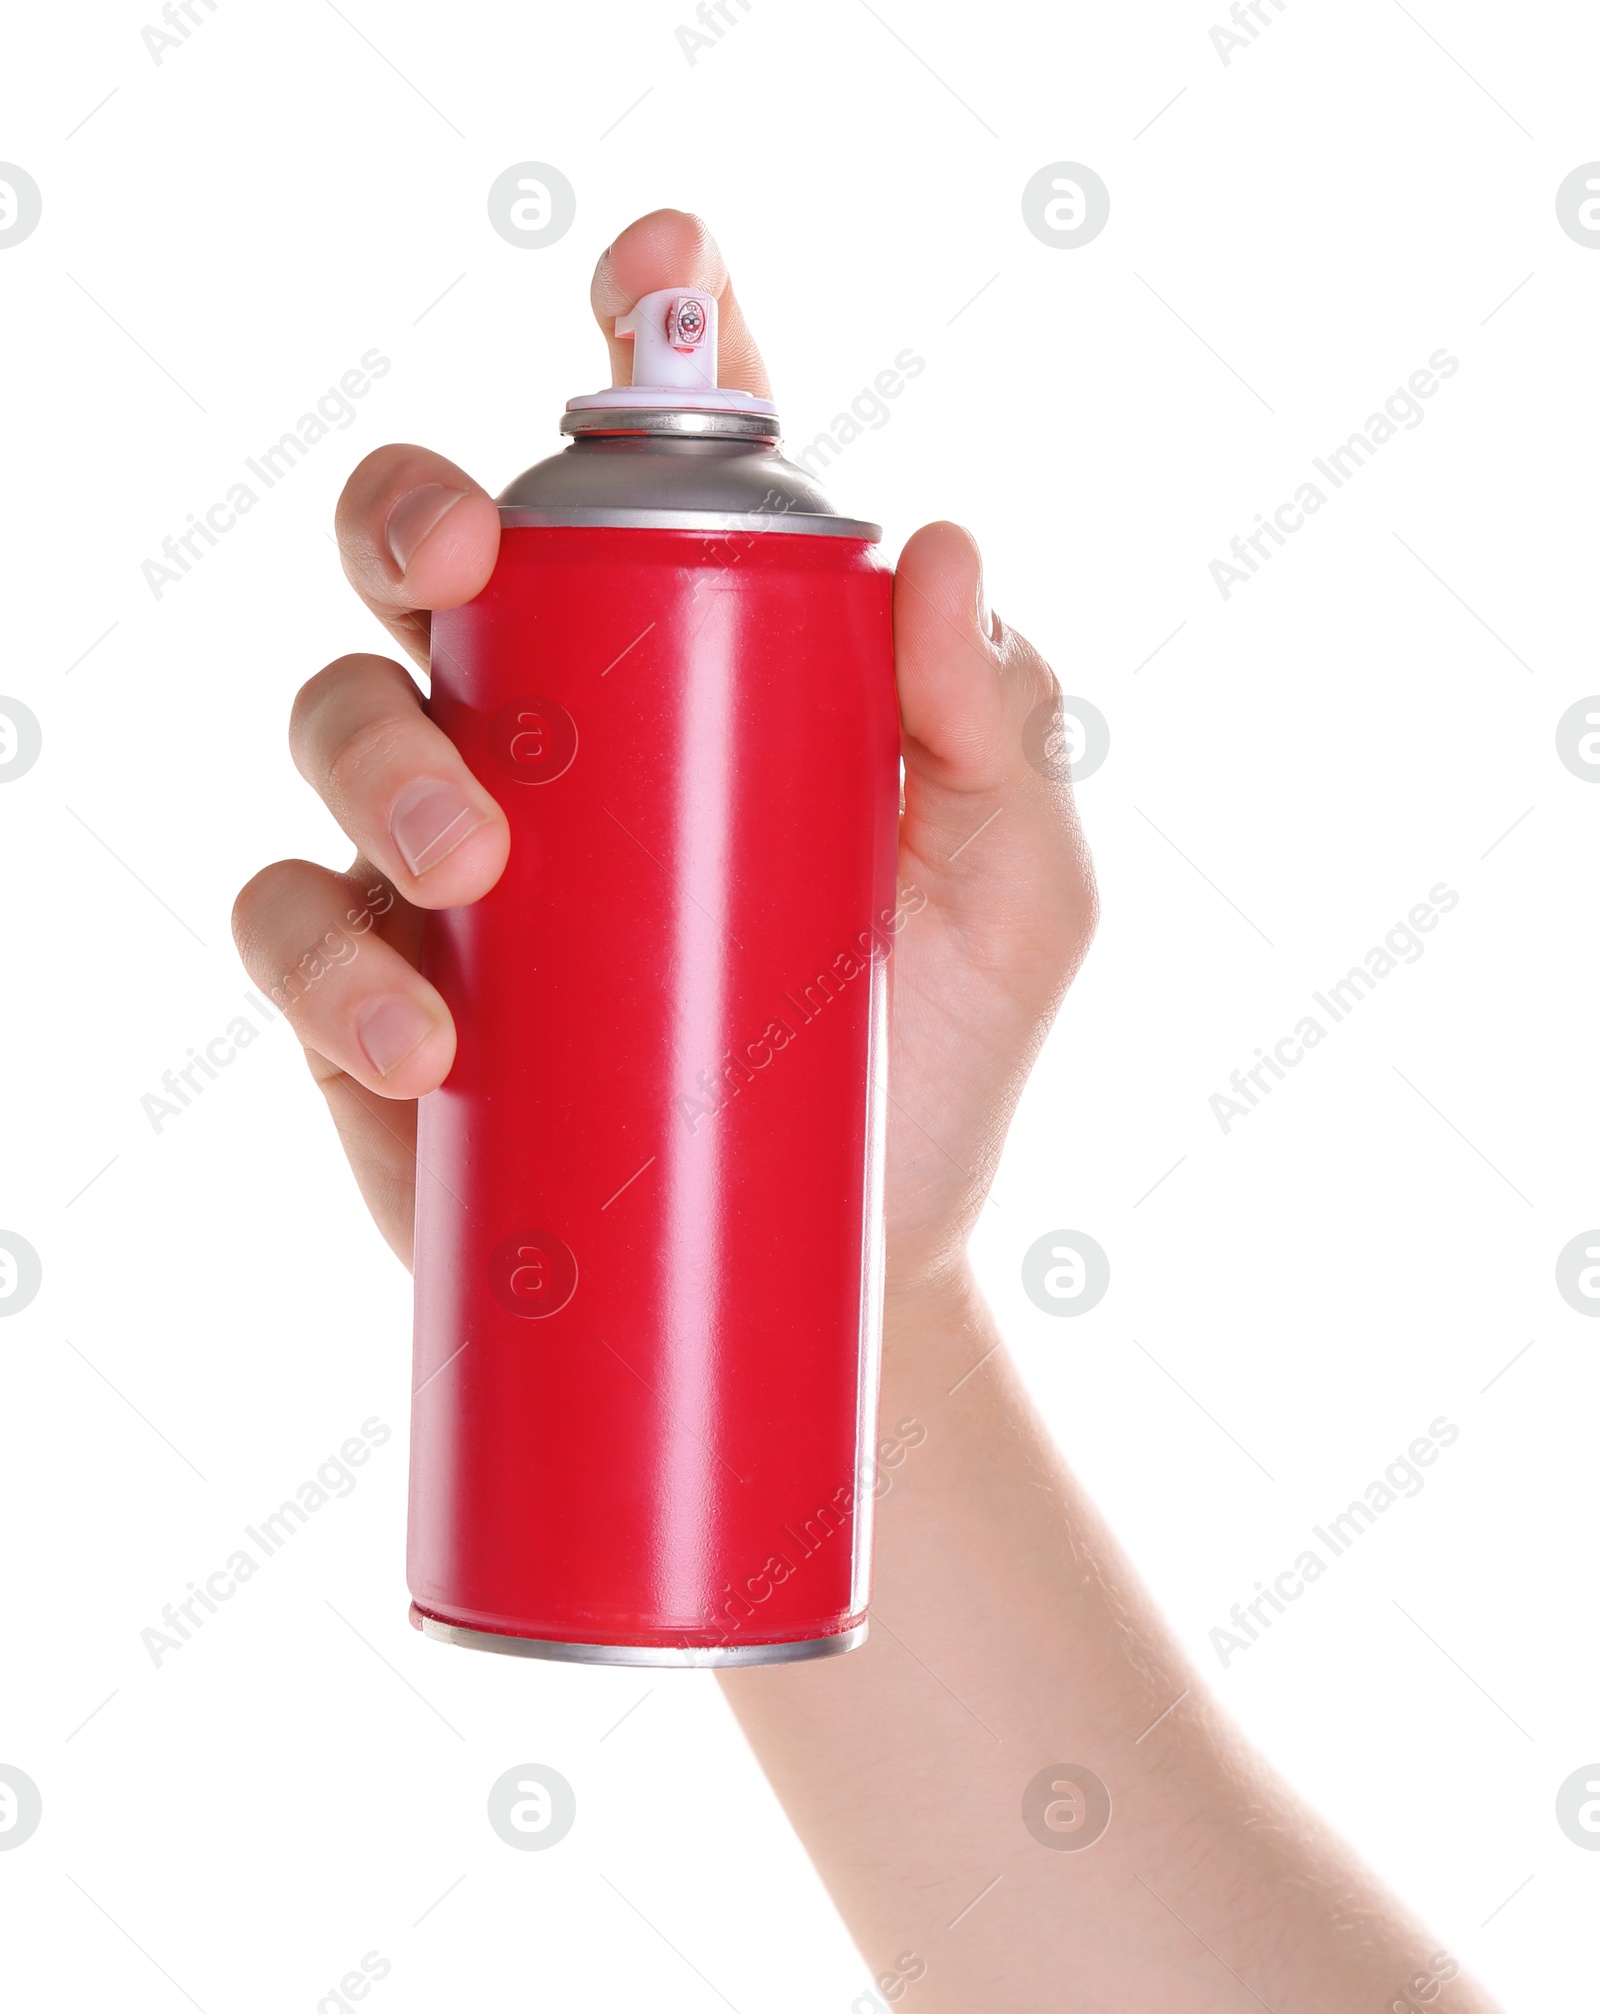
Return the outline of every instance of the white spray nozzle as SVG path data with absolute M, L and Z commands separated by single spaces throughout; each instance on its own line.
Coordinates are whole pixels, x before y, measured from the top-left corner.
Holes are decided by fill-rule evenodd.
M 717 383 L 717 301 L 711 293 L 687 288 L 658 290 L 641 298 L 628 313 L 615 321 L 615 336 L 634 341 L 632 381 L 633 387 L 713 389 Z
M 718 305 L 715 295 L 686 285 L 648 293 L 613 324 L 615 337 L 633 341 L 632 383 L 568 400 L 568 412 L 635 410 L 734 413 L 776 417 L 774 403 L 741 390 L 718 387 Z

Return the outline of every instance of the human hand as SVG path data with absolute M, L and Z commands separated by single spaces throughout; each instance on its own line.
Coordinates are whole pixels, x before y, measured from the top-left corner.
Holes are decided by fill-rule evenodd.
M 906 771 L 898 875 L 906 918 L 894 952 L 886 1217 L 890 1291 L 934 1283 L 958 1265 L 1032 1060 L 1094 928 L 1095 888 L 1065 776 L 1033 767 L 1024 749 L 1024 723 L 1057 689 L 1038 653 L 988 612 L 976 543 L 959 526 L 937 522 L 911 537 L 895 572 L 894 639 Z M 299 692 L 290 722 L 293 759 L 359 850 L 345 875 L 305 861 L 281 861 L 257 874 L 235 900 L 234 935 L 252 980 L 284 1003 L 382 1234 L 408 1264 L 411 1258 L 417 1098 L 442 1083 L 454 1059 L 455 1033 L 446 1003 L 416 968 L 424 912 L 474 902 L 495 885 L 507 861 L 510 829 L 498 805 L 424 711 L 420 690 L 397 661 L 363 653 L 336 659 Z M 485 587 L 496 559 L 500 520 L 488 492 L 448 461 L 419 447 L 388 446 L 367 457 L 351 476 L 335 513 L 340 552 L 349 581 L 412 659 L 427 667 L 430 611 L 461 606 Z M 662 210 L 633 223 L 600 259 L 590 293 L 618 382 L 627 382 L 630 347 L 611 336 L 612 322 L 645 292 L 693 284 L 718 295 L 722 382 L 767 396 L 767 380 L 715 244 L 695 217 Z

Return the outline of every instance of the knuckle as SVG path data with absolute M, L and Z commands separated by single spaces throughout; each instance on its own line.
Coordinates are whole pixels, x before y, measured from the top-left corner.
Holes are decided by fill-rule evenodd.
M 349 728 L 387 716 L 403 719 L 420 705 L 420 696 L 414 683 L 393 659 L 357 652 L 344 654 L 321 669 L 299 689 L 291 709 L 289 735 L 291 752 L 301 773 L 311 778 L 322 759 L 319 752 L 325 743 L 337 744 L 345 739 Z
M 316 920 L 322 913 L 318 883 L 323 871 L 305 861 L 282 861 L 262 870 L 241 891 L 234 904 L 233 931 L 239 955 L 252 980 L 287 1014 L 299 1003 L 292 991 L 288 1000 L 281 996 L 286 977 L 309 958 L 320 957 L 318 931 L 327 932 L 327 925 Z
M 326 795 L 335 803 L 351 804 L 363 794 L 374 778 L 393 765 L 409 721 L 393 713 L 368 713 L 341 724 L 320 754 L 319 767 Z
M 291 709 L 290 722 L 291 741 L 297 743 L 303 740 L 320 712 L 337 692 L 348 676 L 349 668 L 355 660 L 351 654 L 346 654 L 326 665 L 303 684 L 296 695 Z
M 231 913 L 231 926 L 236 945 L 248 963 L 248 955 L 260 941 L 264 923 L 281 905 L 281 899 L 305 863 L 289 860 L 281 860 L 263 867 L 242 886 L 235 897 Z

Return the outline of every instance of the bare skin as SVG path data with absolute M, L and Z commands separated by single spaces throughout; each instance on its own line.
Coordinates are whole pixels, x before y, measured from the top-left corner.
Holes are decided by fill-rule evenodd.
M 726 1674 L 725 1693 L 888 2000 L 927 2014 L 1103 2008 L 1119 2014 L 1220 2014 L 1263 2004 L 1281 2014 L 1436 2005 L 1455 2014 L 1494 2014 L 1494 2006 L 1252 1752 L 1209 1697 L 1026 1400 L 964 1255 L 1027 1073 L 1095 928 L 1094 878 L 1067 787 L 1027 763 L 1022 724 L 1056 686 L 1038 653 L 988 611 L 975 542 L 943 522 L 913 535 L 896 570 L 895 640 L 906 777 L 899 878 L 928 897 L 897 942 L 892 1031 L 883 1418 L 923 1425 L 880 1508 L 873 1632 L 865 1648 L 839 1660 Z M 446 1004 L 414 968 L 423 912 L 476 901 L 499 879 L 510 843 L 504 815 L 422 711 L 418 687 L 397 661 L 357 654 L 328 665 L 297 696 L 289 731 L 294 760 L 359 850 L 348 875 L 296 860 L 265 868 L 238 896 L 234 932 L 253 980 L 270 988 L 380 883 L 396 894 L 354 959 L 328 971 L 290 1016 L 373 1216 L 398 1256 L 411 1262 L 416 1099 L 448 1074 L 456 1041 Z M 426 449 L 389 446 L 360 464 L 341 498 L 336 524 L 347 577 L 411 659 L 427 667 L 429 611 L 466 603 L 487 583 L 498 545 L 497 511 L 473 478 Z M 611 321 L 654 288 L 692 283 L 719 295 L 723 382 L 767 395 L 767 380 L 715 245 L 696 218 L 661 210 L 632 224 L 599 261 L 591 296 L 620 383 L 629 369 Z M 1022 1822 L 1023 1789 L 1042 1769 L 1083 1763 L 1110 1788 L 1112 1821 L 1088 1851 L 1051 1851 Z

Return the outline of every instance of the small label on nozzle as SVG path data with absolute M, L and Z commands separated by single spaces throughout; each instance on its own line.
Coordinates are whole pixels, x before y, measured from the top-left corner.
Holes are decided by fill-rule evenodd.
M 674 301 L 670 306 L 666 327 L 667 339 L 674 349 L 687 353 L 703 346 L 707 336 L 707 316 L 700 301 L 691 296 Z

